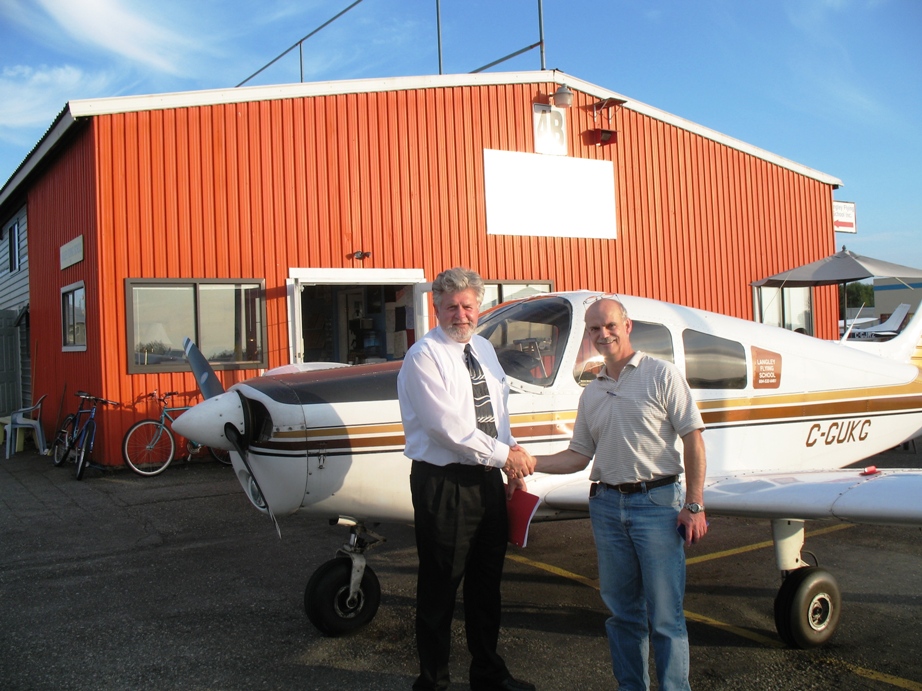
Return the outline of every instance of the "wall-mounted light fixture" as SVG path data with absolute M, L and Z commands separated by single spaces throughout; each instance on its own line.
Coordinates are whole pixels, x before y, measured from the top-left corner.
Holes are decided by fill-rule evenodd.
M 615 130 L 612 126 L 611 114 L 611 110 L 616 107 L 623 105 L 627 100 L 614 97 L 608 97 L 593 104 L 593 122 L 596 127 L 597 138 L 596 143 L 597 146 L 610 143 L 617 140 Z M 603 112 L 605 113 L 605 123 L 601 122 L 599 115 Z M 598 125 L 603 125 L 603 127 L 598 127 Z
M 352 254 L 352 258 L 356 260 L 363 260 L 371 256 L 371 252 L 358 250 Z
M 598 138 L 596 144 L 598 146 L 610 143 L 617 140 L 615 130 L 597 128 L 596 131 Z
M 559 108 L 569 108 L 572 106 L 574 94 L 564 83 L 563 85 L 559 86 L 552 96 L 553 105 Z

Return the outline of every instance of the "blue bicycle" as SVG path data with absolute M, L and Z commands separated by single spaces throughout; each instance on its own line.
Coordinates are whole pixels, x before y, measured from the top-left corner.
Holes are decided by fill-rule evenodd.
M 52 446 L 52 454 L 54 465 L 59 466 L 68 461 L 73 453 L 76 466 L 76 479 L 81 480 L 92 453 L 95 438 L 96 426 L 95 416 L 98 405 L 107 405 L 118 406 L 119 403 L 91 395 L 83 391 L 79 391 L 74 394 L 81 399 L 80 405 L 76 413 L 67 416 L 57 434 Z

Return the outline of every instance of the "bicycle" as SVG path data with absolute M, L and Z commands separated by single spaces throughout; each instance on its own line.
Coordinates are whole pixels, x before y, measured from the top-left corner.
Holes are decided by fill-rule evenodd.
M 74 394 L 81 399 L 80 405 L 76 413 L 68 415 L 57 433 L 52 446 L 52 454 L 54 466 L 59 466 L 69 460 L 71 453 L 75 451 L 76 479 L 81 480 L 92 452 L 95 439 L 96 427 L 95 417 L 98 404 L 105 405 L 119 406 L 119 403 L 91 395 L 83 391 L 78 391 Z
M 122 448 L 124 461 L 133 471 L 143 476 L 153 476 L 162 473 L 170 464 L 174 457 L 176 446 L 174 434 L 167 424 L 167 419 L 171 423 L 175 420 L 174 413 L 186 411 L 192 406 L 173 407 L 169 405 L 169 400 L 179 392 L 171 391 L 159 396 L 156 390 L 145 397 L 155 399 L 161 407 L 159 419 L 147 419 L 139 421 L 130 427 L 123 438 Z M 204 446 L 192 440 L 187 440 L 187 460 L 191 460 L 191 456 L 206 448 L 214 459 L 225 465 L 231 465 L 229 452 Z

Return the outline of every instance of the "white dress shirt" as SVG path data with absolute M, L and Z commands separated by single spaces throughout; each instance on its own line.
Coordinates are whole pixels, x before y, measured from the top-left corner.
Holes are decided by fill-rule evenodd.
M 477 428 L 470 374 L 465 363 L 464 344 L 453 340 L 437 326 L 411 347 L 404 358 L 397 384 L 401 415 L 406 439 L 404 452 L 407 457 L 441 466 L 456 463 L 503 467 L 515 441 L 511 434 L 507 404 L 509 391 L 508 383 L 490 342 L 476 334 L 470 341 L 475 356 L 481 364 L 491 396 L 498 436 L 494 439 Z

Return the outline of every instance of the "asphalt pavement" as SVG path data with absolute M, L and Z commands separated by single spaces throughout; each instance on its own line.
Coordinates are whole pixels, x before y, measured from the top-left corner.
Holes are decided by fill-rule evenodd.
M 81 482 L 75 480 L 72 466 L 55 468 L 48 457 L 24 452 L 0 463 L 0 685 L 3 689 L 388 690 L 409 689 L 416 674 L 413 622 L 416 558 L 411 527 L 403 525 L 380 526 L 388 541 L 367 554 L 384 591 L 380 609 L 372 624 L 351 636 L 327 639 L 311 626 L 302 607 L 307 578 L 347 539 L 347 530 L 298 515 L 282 518 L 280 540 L 268 519 L 249 505 L 229 468 L 213 462 L 178 463 L 161 476 L 146 479 L 124 470 L 89 469 Z M 687 612 L 692 649 L 692 687 L 699 689 L 922 689 L 922 631 L 922 533 L 917 529 L 850 526 L 829 522 L 808 523 L 807 549 L 839 579 L 844 601 L 841 628 L 826 647 L 807 651 L 784 648 L 774 631 L 772 603 L 779 584 L 767 523 L 713 517 L 707 541 L 689 550 Z M 504 623 L 500 646 L 515 675 L 535 682 L 541 691 L 614 689 L 603 626 L 606 615 L 597 592 L 594 551 L 587 521 L 534 525 L 526 549 L 510 548 L 504 580 Z M 465 689 L 467 657 L 460 611 L 454 620 L 453 690 Z M 921 449 L 889 452 L 873 460 L 880 465 L 920 467 Z

